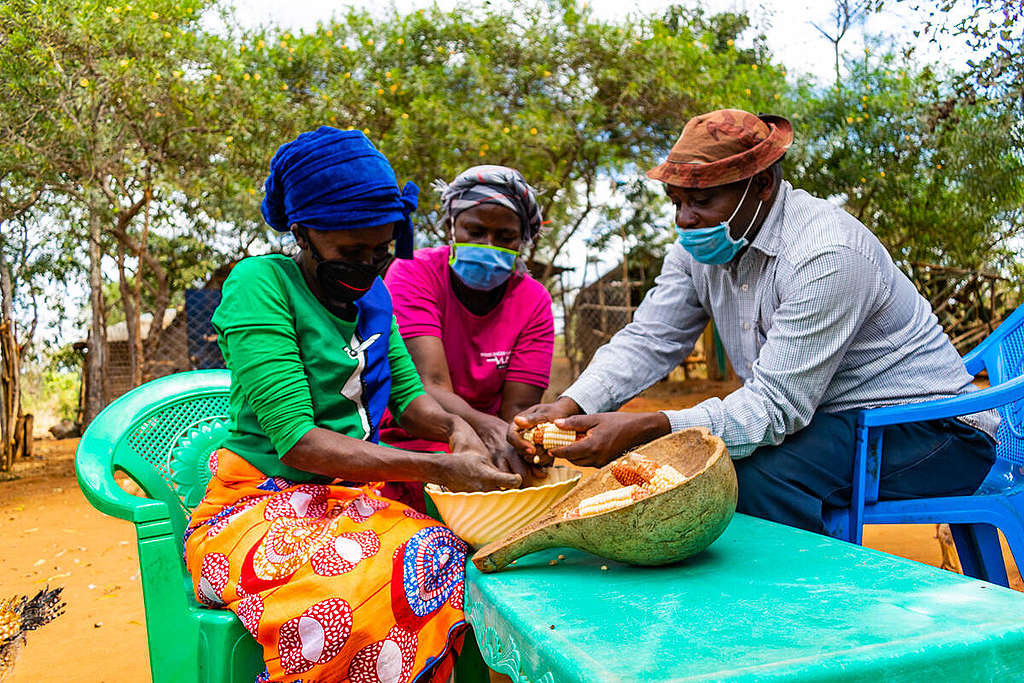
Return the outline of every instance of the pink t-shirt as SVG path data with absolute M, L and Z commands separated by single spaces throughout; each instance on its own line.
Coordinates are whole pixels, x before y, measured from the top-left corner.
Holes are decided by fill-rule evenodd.
M 500 304 L 484 316 L 473 315 L 456 297 L 449 278 L 449 246 L 417 250 L 411 260 L 394 260 L 384 278 L 391 295 L 401 335 L 406 339 L 421 336 L 439 337 L 443 345 L 454 392 L 477 410 L 494 415 L 500 411 L 503 386 L 506 381 L 520 382 L 546 388 L 550 377 L 554 338 L 551 297 L 543 285 L 526 274 L 513 274 Z M 381 439 L 390 444 L 418 450 L 445 450 L 446 444 L 414 440 L 393 424 L 381 430 Z

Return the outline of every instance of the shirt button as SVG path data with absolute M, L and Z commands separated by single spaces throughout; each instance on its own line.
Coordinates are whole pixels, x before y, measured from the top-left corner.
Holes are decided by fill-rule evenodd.
M 745 292 L 748 291 L 749 287 L 749 285 L 745 283 L 741 285 L 741 290 Z
M 748 322 L 744 322 L 743 325 L 743 329 L 746 330 L 750 330 L 751 328 L 751 324 Z
M 746 364 L 747 370 L 752 369 L 752 362 L 747 362 Z

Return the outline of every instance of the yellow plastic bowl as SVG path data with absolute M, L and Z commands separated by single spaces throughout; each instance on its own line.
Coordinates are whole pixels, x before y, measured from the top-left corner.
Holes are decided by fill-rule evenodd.
M 446 524 L 461 538 L 473 547 L 481 547 L 527 524 L 548 511 L 553 504 L 577 484 L 581 476 L 580 472 L 568 467 L 555 466 L 548 469 L 546 478 L 527 488 L 482 492 L 450 492 L 435 484 L 427 484 L 425 490 L 433 501 Z

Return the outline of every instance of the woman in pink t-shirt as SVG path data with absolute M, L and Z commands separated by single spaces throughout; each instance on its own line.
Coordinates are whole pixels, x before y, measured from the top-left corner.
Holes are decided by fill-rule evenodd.
M 516 413 L 538 402 L 549 382 L 554 338 L 551 298 L 545 287 L 528 274 L 519 256 L 538 235 L 543 220 L 533 190 L 517 170 L 501 166 L 478 166 L 466 170 L 443 188 L 442 211 L 450 245 L 415 251 L 413 260 L 394 261 L 386 276 L 401 334 L 429 393 L 447 410 L 468 421 L 491 451 L 513 450 L 506 440 L 508 423 Z M 406 449 L 446 450 L 446 444 L 415 440 L 393 423 L 381 429 L 381 441 Z M 526 462 L 519 473 L 527 474 Z

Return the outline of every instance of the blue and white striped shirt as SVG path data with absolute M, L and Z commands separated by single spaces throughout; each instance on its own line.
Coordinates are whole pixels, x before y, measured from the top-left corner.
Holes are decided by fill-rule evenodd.
M 665 411 L 673 431 L 703 425 L 723 439 L 733 457 L 744 457 L 760 446 L 778 444 L 807 425 L 816 411 L 834 412 L 943 398 L 974 390 L 962 360 L 939 325 L 928 304 L 894 262 L 877 237 L 846 211 L 783 182 L 761 229 L 742 257 L 724 267 L 697 263 L 677 241 L 670 246 L 656 284 L 635 312 L 634 320 L 602 347 L 577 381 L 564 392 L 587 413 L 613 410 L 672 371 L 690 352 L 711 316 L 715 321 L 730 361 L 745 385 L 723 398 L 710 398 L 689 409 Z M 993 410 L 960 419 L 994 436 L 999 417 Z

